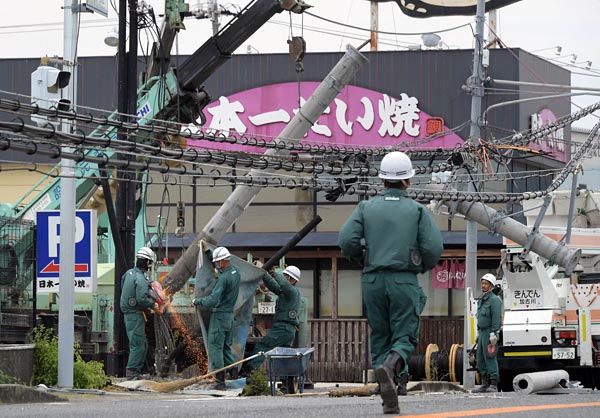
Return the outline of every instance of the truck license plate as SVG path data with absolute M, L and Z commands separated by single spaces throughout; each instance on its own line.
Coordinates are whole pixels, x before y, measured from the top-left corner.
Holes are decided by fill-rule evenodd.
M 276 302 L 259 302 L 258 305 L 258 313 L 261 314 L 274 314 L 275 312 L 275 308 Z
M 575 359 L 575 348 L 573 347 L 569 347 L 567 348 L 553 348 L 552 351 L 552 359 L 562 360 L 563 359 Z

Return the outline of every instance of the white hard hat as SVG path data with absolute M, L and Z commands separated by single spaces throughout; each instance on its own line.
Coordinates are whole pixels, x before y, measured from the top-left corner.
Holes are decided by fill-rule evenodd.
M 390 180 L 402 180 L 412 178 L 415 174 L 410 158 L 403 152 L 396 151 L 386 154 L 382 159 L 378 176 L 383 179 Z
M 154 261 L 155 253 L 148 247 L 142 247 L 137 251 L 136 256 L 136 258 L 140 258 L 145 259 L 152 261 Z
M 299 281 L 301 276 L 301 274 L 300 269 L 295 266 L 288 266 L 284 269 L 283 273 L 288 275 L 297 281 Z
M 224 247 L 218 247 L 214 250 L 212 260 L 214 262 L 222 260 L 228 259 L 232 256 L 231 255 L 228 249 Z
M 496 285 L 496 278 L 493 274 L 489 273 L 488 273 L 483 276 L 482 276 L 481 280 L 485 280 L 489 282 L 494 286 Z

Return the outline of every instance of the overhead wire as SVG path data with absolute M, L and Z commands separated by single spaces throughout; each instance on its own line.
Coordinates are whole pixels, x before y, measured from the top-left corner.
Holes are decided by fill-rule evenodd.
M 534 70 L 528 65 L 509 47 L 504 43 L 492 27 L 490 27 L 486 22 L 486 25 L 490 31 L 495 37 L 498 43 L 499 42 L 502 47 L 506 49 L 509 53 L 518 63 L 518 64 L 524 68 L 537 79 L 542 82 L 546 84 L 546 81 L 539 73 Z M 574 106 L 581 110 L 582 107 L 570 99 L 568 99 L 572 106 Z M 591 115 L 593 116 L 600 119 L 597 115 Z
M 127 129 L 140 130 L 152 133 L 179 135 L 189 139 L 211 140 L 217 142 L 225 142 L 262 147 L 272 147 L 294 151 L 325 153 L 354 154 L 381 155 L 395 149 L 394 147 L 386 147 L 377 149 L 369 148 L 340 147 L 336 145 L 326 146 L 319 140 L 315 146 L 305 143 L 310 140 L 293 140 L 299 145 L 279 142 L 269 142 L 254 138 L 248 138 L 240 135 L 240 138 L 215 136 L 214 134 L 193 134 L 188 128 L 181 130 L 183 125 L 179 124 L 180 130 L 154 126 L 154 122 L 178 125 L 171 122 L 152 120 L 152 126 L 144 126 L 137 123 L 127 126 L 123 122 L 111 120 L 110 117 L 98 118 L 91 114 L 83 116 L 75 112 L 61 112 L 54 110 L 42 109 L 34 105 L 29 105 L 16 101 L 0 99 L 0 108 L 8 111 L 17 112 L 23 111 L 50 116 L 58 116 L 77 120 L 84 123 L 91 123 L 99 125 L 108 125 Z M 598 109 L 596 104 L 544 126 L 539 129 L 543 136 L 572 122 Z M 516 140 L 521 144 L 527 143 L 528 137 L 521 134 L 499 139 L 499 143 L 507 142 L 506 138 L 511 138 L 508 142 Z M 414 151 L 415 155 L 419 156 L 429 155 L 432 151 Z M 416 140 L 408 144 L 398 144 L 416 146 Z M 465 125 L 461 124 L 458 128 Z
M 317 19 L 333 24 L 349 28 L 368 32 L 375 32 L 381 34 L 391 35 L 410 36 L 418 36 L 429 33 L 442 33 L 456 30 L 460 29 L 464 27 L 469 27 L 473 30 L 471 23 L 467 23 L 448 28 L 431 31 L 423 32 L 394 32 L 382 31 L 378 30 L 376 31 L 372 31 L 371 29 L 343 23 L 317 15 L 308 11 L 304 11 L 304 13 Z
M 159 164 L 146 161 L 119 160 L 118 158 L 109 158 L 105 155 L 90 156 L 76 150 L 71 153 L 67 152 L 55 145 L 50 145 L 48 150 L 39 147 L 31 142 L 24 144 L 16 144 L 5 138 L 0 138 L 0 149 L 14 148 L 22 150 L 30 154 L 34 154 L 39 152 L 51 155 L 55 158 L 69 158 L 78 161 L 90 161 L 105 166 L 128 169 L 157 171 L 162 173 L 187 174 L 189 170 L 184 167 L 165 167 Z M 480 191 L 474 194 L 462 192 L 433 192 L 426 190 L 414 190 L 409 195 L 415 199 L 421 200 L 425 199 L 494 202 L 500 202 L 517 201 L 541 196 L 545 192 L 536 192 L 532 194 L 524 193 L 488 193 Z M 294 178 L 274 185 L 265 179 L 261 179 L 261 185 L 266 186 L 323 190 L 329 189 L 321 185 L 315 186 L 315 178 L 309 178 L 312 183 L 304 179 L 300 180 L 300 185 Z M 378 193 L 377 188 L 370 187 L 366 191 L 360 185 L 357 187 L 351 184 L 345 189 L 345 194 L 374 195 Z M 252 185 L 256 182 L 253 177 L 243 176 L 239 181 L 245 185 Z M 61 133 L 65 136 L 73 136 L 74 134 Z M 42 128 L 33 128 L 37 131 Z M 553 184 L 557 183 L 556 179 Z

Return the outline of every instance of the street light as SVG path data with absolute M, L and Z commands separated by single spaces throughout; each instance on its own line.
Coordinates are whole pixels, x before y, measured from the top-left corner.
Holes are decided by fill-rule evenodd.
M 260 54 L 260 51 L 258 50 L 250 44 L 248 44 L 247 47 L 247 54 L 252 54 L 253 52 L 254 51 L 259 54 Z
M 104 39 L 104 42 L 107 46 L 112 47 L 118 47 L 119 36 L 116 27 L 113 27 L 107 34 Z
M 578 55 L 573 53 L 568 55 L 556 57 L 557 58 L 543 58 L 549 61 L 556 61 L 560 62 L 560 60 L 564 60 L 566 58 L 570 58 L 569 61 L 569 62 L 574 64 L 576 61 L 578 57 Z M 565 62 L 563 61 L 562 63 L 564 64 Z
M 560 56 L 562 51 L 562 46 L 558 45 L 553 47 L 541 49 L 531 51 L 531 53 L 535 53 L 539 52 L 546 51 L 554 49 L 555 51 L 554 50 L 555 55 Z
M 434 48 L 439 46 L 441 41 L 441 37 L 437 34 L 433 33 L 426 33 L 421 36 L 424 45 L 429 48 Z
M 586 60 L 588 61 L 572 62 L 574 67 L 575 66 L 582 64 L 586 64 L 585 65 L 584 69 L 587 70 L 591 70 L 592 65 L 592 61 L 590 60 Z

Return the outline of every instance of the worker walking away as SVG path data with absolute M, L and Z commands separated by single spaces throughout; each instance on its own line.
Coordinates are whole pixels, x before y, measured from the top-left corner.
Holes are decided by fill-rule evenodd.
M 206 309 L 211 311 L 209 326 L 207 333 L 207 348 L 211 370 L 217 370 L 235 362 L 234 354 L 231 347 L 233 339 L 234 307 L 238 297 L 240 282 L 240 274 L 236 267 L 231 264 L 231 255 L 226 247 L 218 247 L 212 252 L 203 240 L 201 244 L 202 248 L 212 261 L 219 274 L 214 287 L 209 295 L 194 299 L 192 303 L 202 309 Z M 226 390 L 225 379 L 225 370 L 216 374 L 217 384 L 214 389 L 221 390 Z
M 292 347 L 299 323 L 298 315 L 300 307 L 300 293 L 296 286 L 300 279 L 301 273 L 298 267 L 294 266 L 287 266 L 282 273 L 277 273 L 273 272 L 273 275 L 265 272 L 262 278 L 263 282 L 268 289 L 278 296 L 275 308 L 274 322 L 273 326 L 260 342 L 256 344 L 250 355 L 251 356 L 261 352 L 266 352 L 276 347 Z M 240 371 L 240 376 L 245 377 L 250 377 L 254 369 L 258 368 L 264 360 L 264 354 L 250 360 L 243 365 Z
M 384 188 L 383 194 L 373 199 L 361 201 L 340 230 L 339 245 L 345 258 L 362 265 L 362 287 L 363 303 L 371 330 L 370 340 L 372 361 L 383 402 L 383 413 L 390 414 L 399 414 L 396 380 L 407 372 L 408 361 L 417 344 L 420 330 L 420 317 L 426 301 L 425 295 L 417 280 L 417 274 L 427 272 L 437 264 L 443 250 L 442 236 L 427 208 L 408 197 L 406 190 L 415 173 L 409 157 L 404 152 L 391 152 L 382 159 L 379 176 L 383 181 Z
M 122 276 L 121 286 L 120 309 L 124 316 L 126 332 L 129 343 L 129 355 L 126 367 L 126 378 L 135 380 L 142 372 L 148 349 L 148 343 L 145 330 L 147 317 L 145 311 L 153 308 L 157 311 L 158 305 L 149 295 L 151 287 L 147 274 L 155 258 L 154 252 L 149 247 L 141 247 L 136 254 L 136 265 Z
M 477 300 L 477 326 L 478 332 L 476 356 L 477 368 L 481 377 L 482 385 L 471 392 L 476 393 L 488 393 L 498 392 L 499 369 L 497 359 L 497 348 L 499 331 L 501 327 L 501 314 L 502 304 L 500 298 L 492 292 L 496 284 L 496 278 L 493 274 L 487 273 L 481 279 L 481 284 L 482 294 Z

